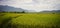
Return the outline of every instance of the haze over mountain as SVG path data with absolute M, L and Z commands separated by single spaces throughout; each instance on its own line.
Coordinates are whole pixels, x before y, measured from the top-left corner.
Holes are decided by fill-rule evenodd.
M 20 8 L 17 8 L 6 5 L 0 5 L 0 12 L 4 11 L 9 12 L 23 12 L 21 11 L 30 12 L 37 12 L 34 10 L 28 10 Z M 50 11 L 46 10 L 41 12 L 60 12 L 60 10 L 54 10 Z
M 54 10 L 50 11 L 44 10 L 46 11 L 40 11 L 43 13 L 60 13 L 60 10 Z
M 34 12 L 34 10 L 26 10 L 21 8 L 17 8 L 6 5 L 0 5 L 0 13 L 1 11 L 12 12 L 23 12 L 21 11 L 30 12 Z

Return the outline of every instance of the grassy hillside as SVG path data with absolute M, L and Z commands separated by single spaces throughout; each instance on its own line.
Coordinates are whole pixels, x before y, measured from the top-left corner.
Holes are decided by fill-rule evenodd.
M 40 13 L 36 14 L 36 13 L 33 14 L 29 13 L 31 14 L 27 13 L 29 14 L 25 13 L 0 13 L 0 23 L 1 27 L 0 25 L 1 28 L 6 28 L 4 27 L 9 28 L 60 28 L 60 13 L 54 13 L 56 14 L 50 13 L 44 13 L 46 14 L 42 13 L 38 14 Z

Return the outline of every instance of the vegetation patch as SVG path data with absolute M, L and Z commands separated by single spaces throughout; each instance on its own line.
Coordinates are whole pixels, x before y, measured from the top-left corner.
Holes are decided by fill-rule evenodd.
M 44 13 L 46 14 L 42 13 L 38 14 L 39 13 L 33 13 L 35 14 L 27 13 L 29 14 L 25 13 L 1 13 L 0 16 L 0 28 L 60 28 L 60 12 L 59 14 L 55 13 L 56 14 L 51 13 L 53 14 L 49 13 Z

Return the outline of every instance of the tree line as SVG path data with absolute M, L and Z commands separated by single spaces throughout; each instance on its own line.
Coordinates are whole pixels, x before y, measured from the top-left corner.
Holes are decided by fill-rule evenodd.
M 1 13 L 25 13 L 25 11 L 20 12 L 16 12 L 16 11 L 13 12 L 9 11 L 11 12 L 7 11 L 4 11 L 0 12 Z

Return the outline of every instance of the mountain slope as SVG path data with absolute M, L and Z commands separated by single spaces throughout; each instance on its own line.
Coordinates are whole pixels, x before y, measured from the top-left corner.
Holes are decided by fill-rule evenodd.
M 7 5 L 3 6 L 5 5 L 0 5 L 0 12 L 4 11 L 7 12 L 23 12 L 21 11 L 30 12 L 37 12 L 33 10 L 28 10 L 20 8 L 10 7 L 12 6 L 5 6 Z
M 21 8 L 15 8 L 10 6 L 6 6 L 0 5 L 0 11 L 4 11 L 13 12 L 17 11 L 15 12 L 21 12 L 25 10 Z
M 49 11 L 45 10 L 47 11 L 41 11 L 45 13 L 48 12 L 46 13 L 53 12 L 60 12 L 60 10 L 55 10 Z

